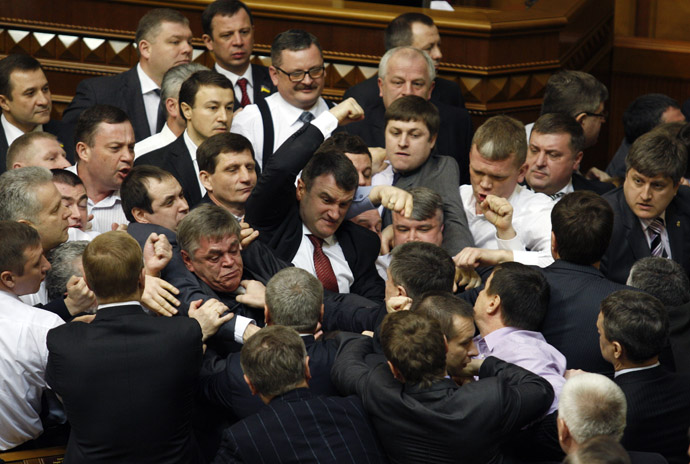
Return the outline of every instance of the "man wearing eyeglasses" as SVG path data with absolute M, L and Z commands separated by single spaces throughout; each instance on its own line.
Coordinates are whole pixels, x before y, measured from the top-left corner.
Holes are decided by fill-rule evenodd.
M 290 136 L 304 125 L 328 110 L 329 106 L 321 96 L 325 82 L 325 70 L 321 47 L 317 38 L 306 31 L 293 29 L 278 34 L 272 44 L 271 53 L 272 65 L 269 69 L 270 76 L 279 92 L 244 108 L 233 121 L 231 132 L 243 135 L 249 139 L 253 146 L 257 163 L 263 168 L 267 160 Z M 328 135 L 337 127 L 333 121 L 333 127 L 321 128 Z

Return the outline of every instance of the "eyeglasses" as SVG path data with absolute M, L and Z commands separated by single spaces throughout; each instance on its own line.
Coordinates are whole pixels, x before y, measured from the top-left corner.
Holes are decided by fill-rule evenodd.
M 315 79 L 319 78 L 323 76 L 325 71 L 325 66 L 321 66 L 312 68 L 307 71 L 298 70 L 300 71 L 287 72 L 275 65 L 274 68 L 288 76 L 289 80 L 296 83 L 301 82 L 308 73 L 311 79 Z
M 584 112 L 582 113 L 589 116 L 602 118 L 602 120 L 606 121 L 608 117 L 608 112 L 606 111 L 602 111 L 602 113 Z

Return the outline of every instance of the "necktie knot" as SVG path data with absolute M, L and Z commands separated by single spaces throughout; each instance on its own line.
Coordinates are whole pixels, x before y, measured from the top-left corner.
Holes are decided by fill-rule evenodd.
M 307 124 L 311 122 L 315 117 L 313 114 L 307 111 L 305 111 L 299 116 L 298 120 L 302 122 L 303 124 Z
M 316 247 L 322 249 L 323 243 L 323 239 L 312 234 L 308 234 L 307 236 L 316 249 Z

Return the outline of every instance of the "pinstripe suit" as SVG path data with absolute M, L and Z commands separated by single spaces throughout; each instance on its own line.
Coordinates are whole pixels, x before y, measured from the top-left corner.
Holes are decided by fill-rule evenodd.
M 306 388 L 297 388 L 273 399 L 266 408 L 227 429 L 224 433 L 220 449 L 213 463 L 308 463 L 387 463 L 386 459 L 360 401 L 355 397 L 333 397 L 315 396 Z

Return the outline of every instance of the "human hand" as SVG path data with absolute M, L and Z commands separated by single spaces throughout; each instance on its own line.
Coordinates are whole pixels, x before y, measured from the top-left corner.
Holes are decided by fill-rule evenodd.
M 197 300 L 190 303 L 188 314 L 190 318 L 194 319 L 200 324 L 202 332 L 202 341 L 204 342 L 218 331 L 220 326 L 234 317 L 234 313 L 227 313 L 224 317 L 223 314 L 229 309 L 226 305 L 215 299 L 208 299 L 202 306 L 202 300 Z
M 399 213 L 403 215 L 407 218 L 411 217 L 413 206 L 413 197 L 409 192 L 393 186 L 380 185 L 372 188 L 369 195 L 369 199 L 375 206 L 382 205 L 383 207 Z
M 342 126 L 364 119 L 364 111 L 354 98 L 350 97 L 329 110 L 338 120 L 340 126 Z
M 171 284 L 164 280 L 154 276 L 146 275 L 145 287 L 141 299 L 141 303 L 150 310 L 159 315 L 171 317 L 179 312 L 176 308 L 180 303 L 175 296 L 179 294 L 179 290 Z
M 167 238 L 164 234 L 151 233 L 147 239 L 143 251 L 143 257 L 147 275 L 158 276 L 163 269 L 165 268 L 172 258 L 172 247 Z
M 263 309 L 265 305 L 265 287 L 261 282 L 253 280 L 241 280 L 240 285 L 246 289 L 244 294 L 237 294 L 236 301 L 251 307 Z

